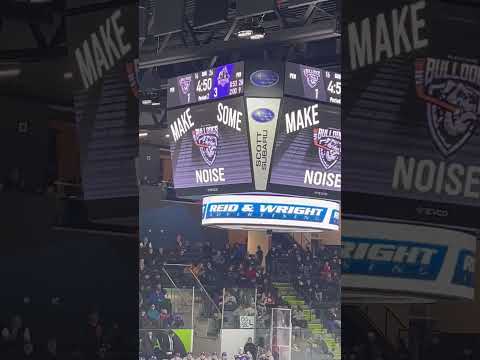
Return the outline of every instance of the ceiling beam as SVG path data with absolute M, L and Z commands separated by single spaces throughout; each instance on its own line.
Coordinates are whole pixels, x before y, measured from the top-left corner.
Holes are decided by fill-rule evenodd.
M 230 39 L 237 27 L 239 20 L 238 18 L 235 18 L 225 36 L 223 41 L 226 42 L 230 40 Z M 214 55 L 210 61 L 210 63 L 209 67 L 212 68 L 215 64 L 218 59 L 218 56 Z
M 36 48 L 32 48 L 16 50 L 4 50 L 0 51 L 0 63 L 5 61 L 26 62 L 35 62 L 43 60 L 54 59 L 59 58 L 63 58 L 68 56 L 68 52 L 67 48 L 63 46 L 58 47 Z
M 257 48 L 261 48 L 323 40 L 340 36 L 336 31 L 336 20 L 330 19 L 308 26 L 284 29 L 270 34 L 264 39 L 254 41 L 241 39 L 224 42 L 225 41 L 216 41 L 206 45 L 188 47 L 181 49 L 174 49 L 166 51 L 159 55 L 155 54 L 153 49 L 147 54 L 141 55 L 140 68 L 147 68 L 205 59 L 235 51 Z

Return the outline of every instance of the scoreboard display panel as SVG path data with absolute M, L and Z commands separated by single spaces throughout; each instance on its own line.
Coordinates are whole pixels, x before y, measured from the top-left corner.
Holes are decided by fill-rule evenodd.
M 167 114 L 169 121 L 169 129 L 174 183 L 178 196 L 191 196 L 229 192 L 248 191 L 252 190 L 252 179 L 247 130 L 247 119 L 243 97 L 238 97 L 213 102 L 169 110 Z
M 325 70 L 287 62 L 285 66 L 285 83 L 284 94 L 288 95 L 337 105 L 341 105 L 341 74 Z
M 283 101 L 282 110 L 278 122 L 270 179 L 270 187 L 273 192 L 295 194 L 339 200 L 341 188 L 341 140 L 340 107 L 295 98 L 285 97 Z
M 188 105 L 211 100 L 218 100 L 232 96 L 242 95 L 244 91 L 244 65 L 243 61 L 224 65 L 214 68 L 169 79 L 168 83 L 167 100 L 167 107 L 171 108 Z
M 204 195 L 238 193 L 253 191 L 305 196 L 340 201 L 341 177 L 340 74 L 291 63 L 262 63 L 256 60 L 223 65 L 212 69 L 170 79 L 167 113 L 173 170 L 173 178 L 177 196 L 196 198 Z

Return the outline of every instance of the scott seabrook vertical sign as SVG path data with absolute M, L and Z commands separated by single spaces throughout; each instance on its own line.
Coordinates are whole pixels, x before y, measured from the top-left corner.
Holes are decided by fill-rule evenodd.
M 280 107 L 281 99 L 269 98 L 246 98 L 249 123 L 251 153 L 253 170 L 255 189 L 261 191 L 266 191 L 271 166 L 272 154 L 274 146 L 276 130 Z

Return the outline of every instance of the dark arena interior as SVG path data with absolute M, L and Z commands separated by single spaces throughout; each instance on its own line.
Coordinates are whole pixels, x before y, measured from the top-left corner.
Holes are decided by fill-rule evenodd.
M 479 301 L 462 304 L 390 302 L 368 293 L 342 300 L 342 253 L 340 231 L 288 231 L 288 227 L 251 229 L 202 226 L 202 193 L 191 188 L 175 189 L 169 113 L 181 108 L 167 104 L 169 80 L 234 63 L 292 63 L 332 73 L 341 73 L 341 7 L 338 0 L 288 0 L 264 1 L 218 0 L 185 0 L 183 8 L 174 6 L 177 0 L 102 1 L 86 0 L 17 1 L 6 0 L 0 16 L 0 102 L 2 109 L 0 152 L 0 200 L 3 241 L 0 257 L 1 289 L 0 294 L 0 359 L 94 360 L 98 359 L 181 360 L 429 360 L 446 359 L 471 360 L 479 358 Z M 103 20 L 118 8 L 132 16 L 134 26 L 125 30 L 138 40 L 138 49 L 115 70 L 90 97 L 78 90 L 83 80 L 75 74 L 75 51 L 91 33 L 96 13 Z M 97 116 L 93 125 L 83 126 L 84 107 L 91 100 L 93 114 L 113 113 L 112 118 Z M 277 186 L 277 190 L 312 197 L 297 186 Z M 222 160 L 203 153 L 203 163 Z M 412 347 L 421 348 L 422 357 L 411 357 Z M 197 150 L 203 146 L 199 134 L 191 148 Z M 307 101 L 305 96 L 289 96 L 293 101 Z M 270 115 L 259 113 L 260 122 Z
M 339 231 L 320 233 L 291 233 L 288 229 L 272 232 L 259 221 L 259 231 L 202 227 L 201 185 L 217 181 L 226 183 L 224 194 L 244 192 L 249 187 L 235 184 L 250 181 L 239 174 L 250 172 L 250 164 L 244 162 L 241 149 L 242 139 L 233 134 L 230 128 L 241 131 L 244 111 L 239 94 L 250 91 L 246 82 L 255 80 L 255 75 L 241 75 L 257 62 L 260 70 L 272 62 L 302 64 L 334 73 L 340 72 L 339 33 L 339 9 L 336 1 L 277 1 L 274 6 L 265 0 L 255 4 L 245 1 L 186 1 L 184 6 L 169 4 L 172 8 L 168 15 L 160 12 L 162 1 L 143 1 L 140 10 L 140 43 L 139 76 L 140 98 L 138 177 L 140 188 L 139 246 L 140 250 L 140 359 L 184 358 L 189 359 L 341 359 L 340 260 Z M 222 115 L 227 107 L 235 109 L 209 137 L 214 147 L 209 154 L 202 152 L 203 159 L 189 161 L 190 147 L 182 119 L 197 123 L 197 116 L 209 123 L 216 115 L 217 103 Z M 219 98 L 230 95 L 231 100 L 213 101 L 217 96 L 211 85 L 223 88 L 222 82 L 230 86 L 230 94 L 217 93 Z M 190 177 L 179 175 L 191 171 L 191 166 L 206 169 L 209 173 Z M 176 76 L 179 82 L 179 99 L 171 96 Z M 169 329 L 175 341 L 173 348 L 164 345 Z M 265 87 L 275 88 L 275 79 L 259 79 Z M 260 120 L 268 122 L 272 112 L 262 111 Z M 285 317 L 284 329 L 277 330 L 280 314 Z M 215 76 L 197 82 L 198 76 L 208 76 L 211 68 Z M 229 185 L 231 174 L 238 174 L 238 180 Z M 171 150 L 171 141 L 178 141 L 178 150 Z M 186 14 L 186 26 L 176 12 Z M 197 145 L 205 131 L 195 130 L 198 138 Z M 230 167 L 234 161 L 240 171 Z M 230 158 L 224 158 L 224 153 L 231 153 Z M 298 105 L 292 100 L 292 110 Z M 229 81 L 234 74 L 238 80 Z

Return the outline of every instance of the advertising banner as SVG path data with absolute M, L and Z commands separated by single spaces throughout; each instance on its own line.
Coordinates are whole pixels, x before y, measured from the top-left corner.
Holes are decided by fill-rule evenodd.
M 171 358 L 177 353 L 184 357 L 188 354 L 187 353 L 192 351 L 193 329 L 187 329 L 163 330 L 157 329 L 151 329 L 147 330 L 140 330 L 139 333 L 140 338 L 139 351 L 139 356 L 148 359 L 155 355 L 158 358 Z
M 340 213 L 338 203 L 333 201 L 285 196 L 277 196 L 257 194 L 239 194 L 237 195 L 222 195 L 206 197 L 203 199 L 202 220 L 202 225 L 229 228 L 247 229 L 251 230 L 268 228 L 288 232 L 301 231 L 338 230 Z
M 280 107 L 281 99 L 269 98 L 246 98 L 249 126 L 250 143 L 255 189 L 259 191 L 263 191 L 267 190 L 268 179 L 271 166 L 272 157 L 272 153 L 274 146 L 276 130 Z
M 410 225 L 382 222 L 343 220 L 342 235 L 343 254 L 342 259 L 342 287 L 344 296 L 352 293 L 388 295 L 399 298 L 403 296 L 421 298 L 456 298 L 473 299 L 475 282 L 475 267 L 476 237 L 470 233 L 417 225 Z M 377 236 L 380 231 L 382 236 Z

